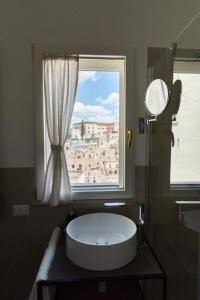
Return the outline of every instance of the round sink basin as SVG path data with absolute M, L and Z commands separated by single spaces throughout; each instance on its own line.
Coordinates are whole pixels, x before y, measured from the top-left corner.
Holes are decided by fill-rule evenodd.
M 71 221 L 66 228 L 66 250 L 68 258 L 75 264 L 86 269 L 93 270 L 110 270 L 119 268 L 129 263 L 136 255 L 137 244 L 137 240 L 136 236 L 137 228 L 134 222 L 128 218 L 121 215 L 110 213 L 94 213 L 81 216 Z

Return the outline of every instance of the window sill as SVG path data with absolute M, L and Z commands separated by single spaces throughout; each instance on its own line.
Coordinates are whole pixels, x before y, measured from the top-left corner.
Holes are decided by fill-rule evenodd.
M 187 185 L 173 184 L 175 185 L 165 186 L 163 193 L 164 198 L 171 198 L 174 202 L 174 199 L 183 199 L 187 200 L 199 198 L 200 196 L 200 185 Z
M 72 200 L 76 201 L 77 200 L 93 200 L 91 199 L 100 200 L 104 200 L 123 199 L 134 198 L 134 194 L 123 189 L 115 188 L 108 188 L 104 187 L 103 189 L 96 188 L 90 189 L 87 188 L 83 189 L 84 188 L 78 189 L 72 189 Z
M 89 195 L 87 198 L 81 198 L 79 194 L 79 197 L 74 197 L 74 199 L 72 199 L 72 202 L 70 202 L 70 205 L 80 205 L 80 207 L 85 207 L 87 204 L 87 207 L 101 208 L 105 208 L 104 204 L 106 203 L 110 203 L 115 202 L 125 203 L 125 205 L 120 205 L 117 207 L 106 207 L 109 209 L 116 209 L 125 207 L 128 205 L 135 206 L 139 206 L 145 203 L 143 201 L 139 201 L 134 197 L 128 197 L 128 195 L 119 197 L 107 197 L 109 196 L 102 198 L 98 197 L 98 198 L 91 197 L 90 199 Z M 49 204 L 47 203 L 42 203 L 42 202 L 35 199 L 33 199 L 32 204 L 33 207 L 43 206 L 44 207 L 49 207 Z M 69 204 L 69 203 L 60 202 L 58 206 L 68 206 Z
M 170 187 L 170 191 L 185 191 L 200 190 L 200 184 L 171 184 Z

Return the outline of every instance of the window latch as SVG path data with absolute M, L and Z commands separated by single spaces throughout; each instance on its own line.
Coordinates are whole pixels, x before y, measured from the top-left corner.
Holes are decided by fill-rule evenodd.
M 128 145 L 129 149 L 131 147 L 132 143 L 132 129 L 130 128 L 128 128 L 127 131 Z

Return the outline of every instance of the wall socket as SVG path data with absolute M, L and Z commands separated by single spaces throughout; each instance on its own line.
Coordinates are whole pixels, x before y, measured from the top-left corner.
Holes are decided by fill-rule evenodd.
M 28 216 L 30 213 L 29 205 L 25 204 L 27 205 L 13 205 L 12 208 L 12 212 L 13 216 Z

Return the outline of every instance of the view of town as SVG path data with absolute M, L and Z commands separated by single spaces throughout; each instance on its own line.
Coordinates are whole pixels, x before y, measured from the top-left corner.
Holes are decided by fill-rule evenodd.
M 120 79 L 118 71 L 106 70 L 89 70 L 90 64 L 87 70 L 79 70 L 79 74 L 76 98 L 74 106 L 70 129 L 68 135 L 65 145 L 65 151 L 68 169 L 70 184 L 75 185 L 119 185 L 119 87 Z M 89 60 L 88 64 L 92 63 Z
M 119 185 L 119 91 L 120 79 L 118 71 L 107 70 L 89 70 L 90 64 L 95 62 L 88 61 L 88 70 L 79 70 L 79 74 L 76 97 L 72 116 L 71 125 L 65 145 L 65 151 L 68 169 L 70 184 L 75 185 Z
M 70 132 L 65 147 L 69 175 L 71 184 L 118 184 L 119 178 L 119 126 L 118 122 L 102 122 L 86 121 L 82 120 L 81 122 L 75 123 L 71 127 Z

